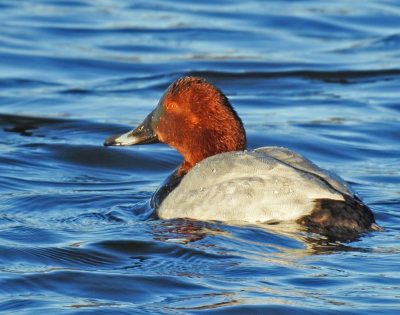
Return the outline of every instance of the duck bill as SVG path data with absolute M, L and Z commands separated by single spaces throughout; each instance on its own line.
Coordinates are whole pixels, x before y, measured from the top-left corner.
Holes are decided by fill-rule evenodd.
M 105 146 L 124 146 L 145 144 L 158 143 L 159 141 L 157 134 L 153 131 L 151 120 L 151 115 L 149 115 L 138 127 L 133 130 L 123 134 L 119 135 L 111 136 L 106 139 L 104 143 Z

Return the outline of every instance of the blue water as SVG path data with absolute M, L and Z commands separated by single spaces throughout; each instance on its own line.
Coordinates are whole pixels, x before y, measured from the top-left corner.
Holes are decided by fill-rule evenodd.
M 400 4 L 397 0 L 281 1 L 143 1 L 81 0 L 65 1 L 43 0 L 26 1 L 0 0 L 0 312 L 6 314 L 238 314 L 293 313 L 388 314 L 400 312 Z M 377 221 L 386 231 L 361 235 L 359 239 L 346 242 L 332 242 L 319 235 L 291 232 L 282 225 L 237 226 L 220 223 L 185 220 L 149 220 L 149 198 L 160 183 L 182 160 L 177 152 L 162 144 L 123 148 L 105 148 L 102 143 L 107 136 L 127 131 L 137 125 L 156 105 L 165 88 L 183 74 L 206 77 L 227 94 L 247 129 L 249 148 L 270 145 L 283 146 L 299 152 L 321 166 L 342 176 L 374 212 Z

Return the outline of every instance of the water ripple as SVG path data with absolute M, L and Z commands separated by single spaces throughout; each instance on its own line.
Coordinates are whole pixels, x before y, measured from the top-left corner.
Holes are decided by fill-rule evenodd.
M 280 313 L 397 313 L 399 306 L 399 195 L 399 88 L 400 78 L 399 47 L 400 6 L 393 1 L 268 1 L 193 2 L 165 1 L 55 1 L 51 0 L 21 1 L 0 0 L 0 237 L 0 311 L 9 314 L 45 313 L 58 314 L 93 314 Z M 226 93 L 245 125 L 250 149 L 266 145 L 283 146 L 295 150 L 344 178 L 375 213 L 377 221 L 387 231 L 362 235 L 352 240 L 333 240 L 311 233 L 294 224 L 238 225 L 190 220 L 156 220 L 148 201 L 157 186 L 183 161 L 179 153 L 163 144 L 122 148 L 104 148 L 103 143 L 107 136 L 126 132 L 137 126 L 156 105 L 163 92 L 172 81 L 183 75 L 204 76 Z

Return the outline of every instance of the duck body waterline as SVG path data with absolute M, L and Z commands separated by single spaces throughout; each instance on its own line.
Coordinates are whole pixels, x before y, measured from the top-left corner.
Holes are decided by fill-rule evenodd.
M 184 161 L 152 197 L 152 203 L 160 219 L 187 218 L 202 220 L 235 221 L 251 222 L 292 221 L 332 233 L 351 232 L 359 233 L 378 229 L 372 211 L 356 197 L 342 180 L 334 178 L 297 153 L 288 149 L 275 147 L 264 147 L 246 152 L 246 137 L 242 122 L 223 93 L 204 79 L 185 77 L 176 81 L 166 90 L 157 107 L 136 129 L 125 134 L 110 137 L 105 141 L 105 145 L 129 145 L 159 142 L 166 143 L 178 150 L 184 156 Z

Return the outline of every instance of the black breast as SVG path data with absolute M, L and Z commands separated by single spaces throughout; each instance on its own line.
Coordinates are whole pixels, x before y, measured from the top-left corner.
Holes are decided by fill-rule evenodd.
M 161 204 L 163 200 L 167 197 L 168 194 L 178 186 L 181 181 L 183 177 L 181 176 L 177 176 L 177 171 L 176 171 L 166 178 L 166 179 L 154 193 L 152 197 L 151 196 L 150 204 L 153 209 L 157 210 Z

